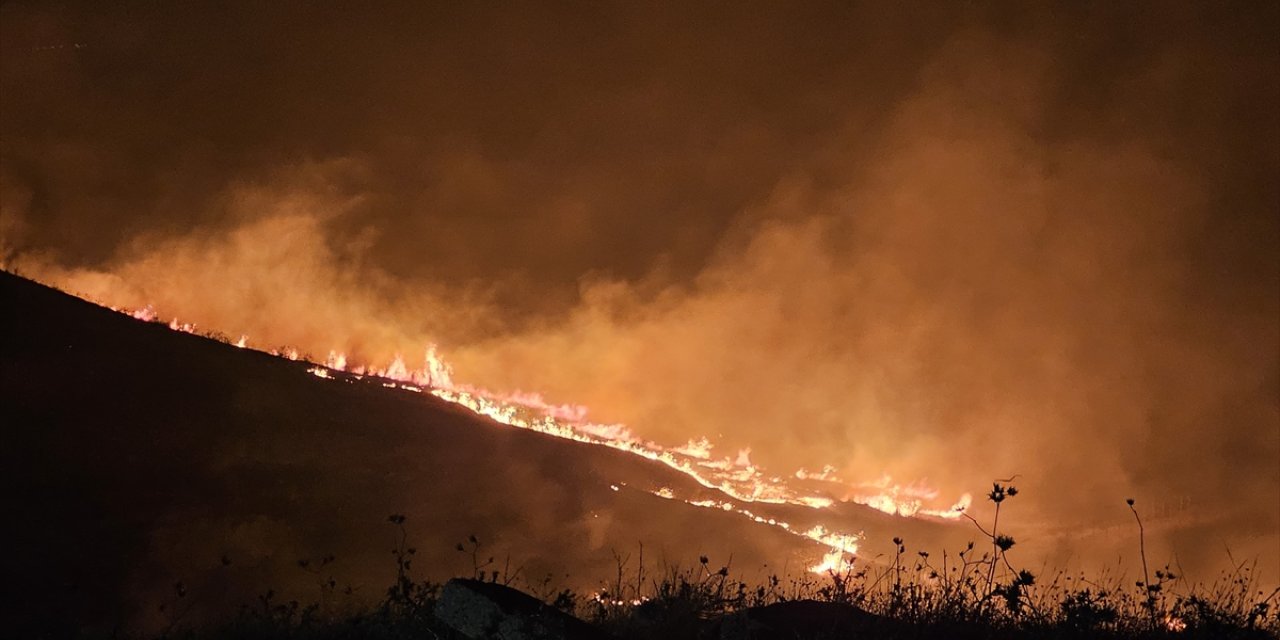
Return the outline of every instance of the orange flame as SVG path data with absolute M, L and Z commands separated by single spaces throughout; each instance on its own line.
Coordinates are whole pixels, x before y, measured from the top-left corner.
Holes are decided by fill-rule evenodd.
M 936 499 L 939 492 L 920 483 L 896 486 L 887 475 L 872 483 L 848 483 L 837 476 L 835 467 L 829 465 L 815 473 L 800 469 L 793 474 L 798 480 L 831 485 L 831 494 L 801 492 L 781 478 L 767 476 L 750 459 L 750 449 L 739 450 L 735 456 L 715 457 L 713 444 L 706 438 L 692 439 L 682 445 L 667 447 L 637 437 L 625 425 L 588 422 L 586 406 L 548 403 L 541 394 L 518 391 L 504 394 L 454 382 L 452 368 L 441 356 L 435 344 L 427 346 L 421 368 L 411 370 L 399 353 L 385 368 L 360 364 L 352 367 L 343 352 L 330 351 L 323 364 L 315 363 L 306 371 L 322 379 L 336 380 L 335 372 L 359 380 L 367 376 L 381 379 L 383 386 L 432 395 L 503 424 L 566 439 L 615 448 L 665 465 L 738 503 L 787 504 L 822 510 L 841 502 L 852 502 L 904 517 L 960 518 L 973 498 L 965 493 L 950 509 L 926 509 L 925 503 Z M 830 531 L 820 525 L 800 532 L 787 523 L 760 516 L 728 500 L 681 500 L 690 506 L 724 510 L 828 547 L 830 551 L 810 571 L 821 573 L 850 571 L 861 535 Z M 111 308 L 142 321 L 153 322 L 158 315 L 149 306 L 133 311 Z M 282 352 L 272 349 L 267 353 L 295 361 L 303 358 L 296 349 L 287 348 Z M 167 324 L 171 330 L 194 333 L 195 324 L 180 323 L 176 317 Z M 666 499 L 676 499 L 675 493 L 666 486 L 650 493 Z M 243 334 L 233 345 L 242 348 L 252 348 Z

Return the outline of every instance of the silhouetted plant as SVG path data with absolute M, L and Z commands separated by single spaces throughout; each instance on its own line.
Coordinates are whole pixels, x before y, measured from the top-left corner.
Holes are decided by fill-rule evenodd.
M 495 556 L 490 556 L 482 562 L 480 550 L 482 546 L 479 539 L 472 533 L 468 537 L 466 546 L 461 542 L 454 545 L 457 551 L 469 554 L 472 564 L 472 577 L 477 580 L 503 584 L 505 586 L 509 586 L 517 580 L 524 569 L 518 566 L 512 571 L 510 555 L 506 555 L 501 571 L 495 567 Z
M 618 569 L 608 586 L 587 597 L 555 584 L 551 575 L 524 588 L 557 609 L 586 618 L 622 640 L 692 638 L 716 633 L 718 622 L 744 609 L 809 598 L 854 607 L 877 615 L 864 620 L 866 637 L 894 637 L 1037 638 L 1041 637 L 1134 639 L 1171 637 L 1227 639 L 1275 638 L 1280 626 L 1275 604 L 1280 588 L 1267 595 L 1256 589 L 1255 564 L 1239 563 L 1208 587 L 1190 587 L 1167 567 L 1154 571 L 1154 582 L 1142 581 L 1137 595 L 1121 576 L 1101 575 L 1092 580 L 1057 574 L 1046 581 L 1026 570 L 1015 570 L 1006 554 L 1014 547 L 1013 538 L 1000 531 L 998 516 L 988 529 L 973 521 L 992 543 L 992 550 L 977 557 L 974 542 L 956 555 L 943 551 L 940 560 L 923 550 L 908 555 L 906 540 L 893 538 L 894 555 L 880 564 L 856 559 L 820 579 L 812 574 L 767 577 L 763 584 L 750 585 L 731 574 L 732 558 L 719 567 L 703 554 L 693 566 L 665 565 L 655 570 L 645 567 L 642 547 L 637 566 L 631 566 L 631 554 L 613 553 Z M 304 605 L 295 600 L 279 602 L 274 591 L 265 592 L 230 625 L 220 630 L 176 632 L 178 615 L 163 637 L 327 637 L 440 638 L 455 637 L 432 614 L 441 585 L 412 579 L 416 549 L 408 544 L 405 515 L 392 514 L 387 521 L 395 527 L 396 578 L 377 608 L 336 618 L 326 615 L 324 604 L 336 589 L 331 555 L 296 562 L 301 569 L 316 576 L 320 602 Z M 481 542 L 474 534 L 455 548 L 471 556 L 473 578 L 510 584 L 516 581 L 520 570 L 493 569 L 494 559 L 481 554 Z M 175 615 L 174 603 L 191 602 L 186 585 L 175 583 L 165 610 Z M 997 508 L 1018 490 L 995 483 L 989 497 Z
M 407 533 L 405 529 L 406 516 L 399 514 L 391 514 L 387 520 L 397 528 L 397 544 L 391 551 L 396 561 L 396 578 L 394 583 L 387 591 L 387 595 L 382 608 L 390 614 L 411 617 L 418 617 L 429 613 L 439 594 L 439 585 L 428 581 L 416 582 L 411 577 L 412 562 L 417 550 L 407 544 Z

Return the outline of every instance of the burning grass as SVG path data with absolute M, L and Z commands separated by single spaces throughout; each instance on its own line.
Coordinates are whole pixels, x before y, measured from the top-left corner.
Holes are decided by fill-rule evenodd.
M 1237 562 L 1213 584 L 1193 584 L 1167 567 L 1150 571 L 1143 551 L 1143 575 L 1139 581 L 1120 575 L 1038 575 L 1017 566 L 1007 554 L 1017 543 L 1001 526 L 1001 510 L 1019 494 L 1015 487 L 995 484 L 987 497 L 996 510 L 991 523 L 979 522 L 966 511 L 967 500 L 932 517 L 969 520 L 980 534 L 977 541 L 957 553 L 929 554 L 898 538 L 887 562 L 856 556 L 860 536 L 792 525 L 747 510 L 753 503 L 787 505 L 820 515 L 833 501 L 809 486 L 844 485 L 828 468 L 819 473 L 796 472 L 798 484 L 763 474 L 746 456 L 716 458 L 705 440 L 672 447 L 639 440 L 619 425 L 588 424 L 574 407 L 552 406 L 533 396 L 504 396 L 454 383 L 446 364 L 429 348 L 421 371 L 410 371 L 399 358 L 384 369 L 352 366 L 343 354 L 333 353 L 322 363 L 288 345 L 266 350 L 273 356 L 314 364 L 308 371 L 328 385 L 364 382 L 438 397 L 505 424 L 630 453 L 664 464 L 721 495 L 712 500 L 681 499 L 695 507 L 730 511 L 830 548 L 817 572 L 774 575 L 759 579 L 741 578 L 726 554 L 712 553 L 691 566 L 646 565 L 643 553 L 616 556 L 617 573 L 586 592 L 570 591 L 550 577 L 538 580 L 507 564 L 484 559 L 479 540 L 473 537 L 457 548 L 471 558 L 472 578 L 509 584 L 593 623 L 620 638 L 674 638 L 722 635 L 725 622 L 759 607 L 813 601 L 860 613 L 860 624 L 870 637 L 1108 637 L 1112 638 L 1167 637 L 1229 638 L 1276 637 L 1280 622 L 1275 608 L 1278 592 L 1258 591 L 1254 566 Z M 164 622 L 158 637 L 415 637 L 452 637 L 433 614 L 442 584 L 422 579 L 405 517 L 393 515 L 389 523 L 396 528 L 395 580 L 372 596 L 366 587 L 356 598 L 336 573 L 332 555 L 298 560 L 298 571 L 316 587 L 311 597 L 284 600 L 270 589 L 237 610 L 212 611 L 199 618 L 202 587 L 175 583 L 166 601 L 150 604 Z M 934 497 L 929 491 L 886 486 L 872 485 L 862 504 L 903 516 L 930 515 L 921 505 Z M 201 335 L 251 350 L 244 335 L 237 340 L 174 321 L 164 323 L 170 330 Z M 1139 507 L 1130 502 L 1137 527 L 1136 548 L 1146 547 Z M 130 314 L 139 320 L 157 322 L 150 311 Z M 223 557 L 224 567 L 241 560 Z
M 729 500 L 684 501 L 690 505 L 733 511 L 762 524 L 778 527 L 794 535 L 837 548 L 841 552 L 856 552 L 858 535 L 819 527 L 792 531 L 790 524 L 758 516 L 740 505 L 753 503 L 802 506 L 820 511 L 836 504 L 835 494 L 845 494 L 843 499 L 893 515 L 918 516 L 957 521 L 972 502 L 970 494 L 963 494 L 946 508 L 937 508 L 938 491 L 921 484 L 897 485 L 887 475 L 874 482 L 854 482 L 838 477 L 831 465 L 816 473 L 800 469 L 786 476 L 771 475 L 751 462 L 748 449 L 731 456 L 719 456 L 708 438 L 694 438 L 682 445 L 665 445 L 640 438 L 625 425 L 589 422 L 587 406 L 548 403 L 540 393 L 495 391 L 454 380 L 454 370 L 433 343 L 424 347 L 422 365 L 416 368 L 398 353 L 389 364 L 352 363 L 346 354 L 332 349 L 323 361 L 290 345 L 269 346 L 252 344 L 244 334 L 233 342 L 228 335 L 173 318 L 167 324 L 151 306 L 135 309 L 107 307 L 140 321 L 163 324 L 173 331 L 198 335 L 240 348 L 262 351 L 273 356 L 314 365 L 306 371 L 320 379 L 352 383 L 367 381 L 407 392 L 431 395 L 501 424 L 564 439 L 610 448 L 665 465 Z M 801 490 L 790 479 L 804 481 L 811 487 Z

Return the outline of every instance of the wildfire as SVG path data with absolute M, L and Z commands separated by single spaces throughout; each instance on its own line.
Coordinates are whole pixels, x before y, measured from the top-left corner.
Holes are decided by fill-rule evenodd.
M 153 321 L 156 317 L 154 310 L 149 306 L 136 310 L 130 313 L 133 318 L 147 322 Z
M 860 534 L 833 532 L 820 525 L 798 531 L 788 523 L 757 515 L 736 502 L 802 506 L 816 510 L 828 509 L 839 502 L 855 502 L 896 516 L 956 519 L 970 506 L 971 496 L 965 493 L 949 510 L 928 509 L 925 504 L 936 499 L 939 492 L 921 484 L 895 485 L 887 475 L 872 483 L 853 484 L 839 478 L 831 465 L 816 473 L 798 469 L 793 477 L 806 483 L 830 486 L 827 492 L 802 492 L 780 477 L 768 476 L 750 460 L 750 449 L 739 450 L 734 456 L 717 457 L 708 438 L 693 439 L 681 445 L 667 447 L 637 437 L 625 425 L 588 422 L 586 406 L 548 403 L 540 394 L 523 392 L 500 393 L 453 381 L 453 369 L 443 358 L 434 344 L 425 349 L 421 366 L 413 369 L 400 354 L 384 367 L 364 365 L 351 366 L 345 354 L 332 349 L 322 363 L 312 362 L 295 348 L 271 349 L 266 353 L 294 361 L 303 360 L 315 365 L 306 370 L 321 379 L 336 380 L 339 374 L 360 381 L 366 376 L 379 379 L 384 386 L 417 393 L 426 393 L 506 425 L 566 439 L 620 450 L 666 465 L 730 500 L 680 500 L 692 506 L 731 512 L 830 548 L 821 562 L 808 568 L 817 573 L 849 571 L 861 538 Z M 148 323 L 157 321 L 157 313 L 149 306 L 136 310 L 112 309 Z M 167 325 L 172 330 L 195 334 L 195 325 L 172 319 Z M 650 492 L 663 499 L 679 499 L 668 486 Z M 249 349 L 248 337 L 242 334 L 233 346 Z

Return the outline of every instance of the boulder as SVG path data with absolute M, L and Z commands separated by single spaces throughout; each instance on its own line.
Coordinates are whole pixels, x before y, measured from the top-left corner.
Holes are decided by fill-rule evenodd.
M 603 640 L 609 636 L 589 624 L 544 603 L 536 598 L 507 586 L 470 579 L 451 579 L 444 587 L 434 610 L 436 618 L 466 638 L 492 640 Z

